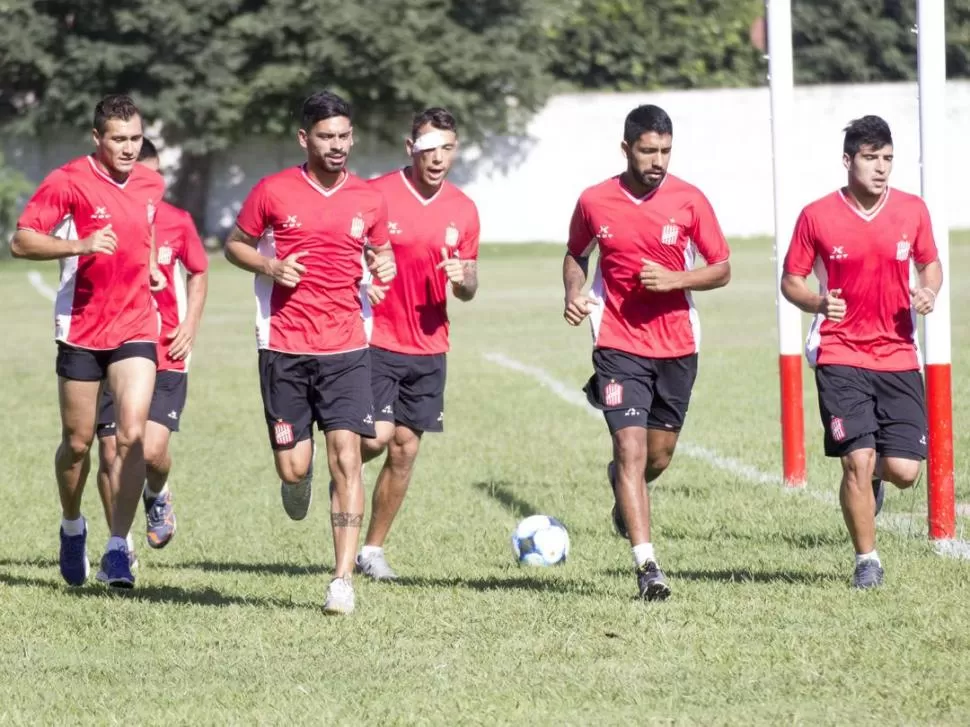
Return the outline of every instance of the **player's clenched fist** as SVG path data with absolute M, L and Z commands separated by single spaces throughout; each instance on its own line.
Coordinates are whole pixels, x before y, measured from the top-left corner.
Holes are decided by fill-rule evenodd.
M 388 249 L 379 251 L 372 249 L 367 249 L 366 254 L 367 262 L 369 271 L 376 279 L 385 284 L 390 283 L 396 275 L 396 263 L 392 252 Z
M 818 312 L 824 316 L 828 321 L 837 322 L 843 320 L 846 314 L 846 301 L 840 297 L 841 293 L 841 289 L 835 289 L 830 291 L 821 299 Z
M 118 242 L 117 236 L 110 224 L 97 230 L 82 241 L 81 255 L 100 254 L 112 255 L 116 249 Z
M 461 285 L 464 281 L 464 269 L 461 260 L 456 256 L 450 256 L 447 248 L 441 248 L 442 261 L 437 264 L 436 268 L 444 271 L 449 281 L 455 285 Z
M 586 295 L 580 295 L 567 302 L 564 312 L 564 318 L 570 325 L 577 326 L 590 314 L 597 303 L 594 299 Z
M 306 271 L 306 267 L 297 261 L 307 253 L 301 252 L 295 253 L 282 260 L 271 260 L 271 276 L 276 282 L 285 287 L 295 288 Z
M 934 311 L 936 295 L 929 287 L 922 287 L 922 288 L 910 290 L 912 305 L 918 314 L 922 315 L 926 315 Z

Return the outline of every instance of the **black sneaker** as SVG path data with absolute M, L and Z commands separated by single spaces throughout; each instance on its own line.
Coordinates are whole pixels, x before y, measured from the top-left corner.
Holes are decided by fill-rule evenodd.
M 873 476 L 872 481 L 872 486 L 875 502 L 875 515 L 879 514 L 883 506 L 885 495 L 885 485 L 882 479 Z
M 614 529 L 617 535 L 625 539 L 630 538 L 622 516 L 615 501 L 616 497 L 615 486 L 616 488 L 616 471 L 615 462 L 611 461 L 608 465 L 607 470 L 608 480 L 613 491 L 614 503 L 611 513 Z
M 638 583 L 640 598 L 647 601 L 664 600 L 670 596 L 671 590 L 661 569 L 655 561 L 649 561 L 636 570 Z
M 853 577 L 853 587 L 859 589 L 866 589 L 878 587 L 882 585 L 884 572 L 879 562 L 872 560 L 867 560 L 861 562 L 856 565 Z

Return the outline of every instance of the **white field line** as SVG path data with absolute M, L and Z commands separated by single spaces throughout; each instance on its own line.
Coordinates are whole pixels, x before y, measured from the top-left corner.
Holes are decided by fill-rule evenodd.
M 56 301 L 56 291 L 45 283 L 41 274 L 37 271 L 31 271 L 27 273 L 27 278 L 32 287 L 43 297 L 52 302 Z
M 784 484 L 781 477 L 772 475 L 737 459 L 721 455 L 714 451 L 682 440 L 678 443 L 677 452 L 710 465 L 749 482 L 783 488 Z M 602 413 L 590 405 L 583 394 L 553 377 L 543 369 L 520 362 L 501 353 L 484 353 L 484 358 L 495 365 L 530 376 L 566 402 L 582 408 L 590 415 L 601 421 Z M 908 536 L 912 534 L 914 523 L 911 515 L 886 515 L 880 516 L 878 524 L 881 528 L 899 535 Z M 946 541 L 938 541 L 934 544 L 937 553 L 944 556 L 970 560 L 970 543 L 958 540 Z M 837 506 L 839 502 L 833 493 L 806 488 L 786 489 L 787 491 L 807 496 L 830 505 Z

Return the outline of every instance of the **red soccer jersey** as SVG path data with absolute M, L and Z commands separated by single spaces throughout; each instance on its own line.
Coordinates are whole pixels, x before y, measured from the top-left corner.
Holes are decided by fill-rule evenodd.
M 568 249 L 575 256 L 586 257 L 599 245 L 599 260 L 590 294 L 600 303 L 590 316 L 595 347 L 615 349 L 648 358 L 673 358 L 693 354 L 699 350 L 700 336 L 699 320 L 689 291 L 681 290 L 658 294 L 645 290 L 639 280 L 644 257 L 670 270 L 683 271 L 692 269 L 698 251 L 710 265 L 728 261 L 730 250 L 710 203 L 697 188 L 668 173 L 657 189 L 641 198 L 634 197 L 621 183 L 619 175 L 587 189 L 580 196 L 571 221 Z
M 166 278 L 167 284 L 164 289 L 154 294 L 162 324 L 158 350 L 158 370 L 186 371 L 188 366 L 187 359 L 173 360 L 169 357 L 170 335 L 186 316 L 187 296 L 182 270 L 191 275 L 205 272 L 208 267 L 208 258 L 190 213 L 163 201 L 159 204 L 155 221 L 157 258 L 158 266 Z
M 164 181 L 160 174 L 136 164 L 125 183 L 118 183 L 100 168 L 91 156 L 77 159 L 55 170 L 45 178 L 27 204 L 18 222 L 18 228 L 48 234 L 69 226 L 80 240 L 110 224 L 118 239 L 117 249 L 110 255 L 100 253 L 61 259 L 61 280 L 55 304 L 55 338 L 73 346 L 96 350 L 110 350 L 132 341 L 158 341 L 159 319 L 151 296 L 149 271 L 152 227 L 156 208 L 164 193 Z
M 811 365 L 845 365 L 881 371 L 903 371 L 919 369 L 915 338 L 916 322 L 910 298 L 911 259 L 922 265 L 938 259 L 927 207 L 921 198 L 896 189 L 889 189 L 880 203 L 869 213 L 862 212 L 838 190 L 806 206 L 798 219 L 784 266 L 785 273 L 805 277 L 814 270 L 822 291 L 839 289 L 846 304 L 846 317 L 835 324 L 817 315 L 810 330 L 806 351 Z
M 388 231 L 397 263 L 397 274 L 381 303 L 372 309 L 373 327 L 370 345 L 399 353 L 424 355 L 446 353 L 449 349 L 449 326 L 446 308 L 449 284 L 445 272 L 435 267 L 442 261 L 442 248 L 462 260 L 477 260 L 480 228 L 477 209 L 473 201 L 447 180 L 433 197 L 426 199 L 417 192 L 402 169 L 369 181 L 386 198 L 388 210 Z
M 324 189 L 311 179 L 301 165 L 267 177 L 260 181 L 245 200 L 237 220 L 237 226 L 246 234 L 260 239 L 259 250 L 264 256 L 282 259 L 296 253 L 306 253 L 297 261 L 307 269 L 297 287 L 289 288 L 278 285 L 269 277 L 257 276 L 255 286 L 257 301 L 257 342 L 259 348 L 295 354 L 333 354 L 365 348 L 367 344 L 358 287 L 365 267 L 364 244 L 379 247 L 387 243 L 387 207 L 382 195 L 358 177 L 349 173 L 332 189 Z

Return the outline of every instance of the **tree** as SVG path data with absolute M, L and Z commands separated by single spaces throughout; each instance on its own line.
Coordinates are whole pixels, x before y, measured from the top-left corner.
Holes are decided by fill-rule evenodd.
M 3 155 L 0 153 L 0 241 L 0 257 L 5 257 L 9 255 L 9 249 L 8 242 L 15 229 L 20 210 L 22 205 L 32 190 L 32 186 L 24 176 L 14 169 L 5 164 Z
M 645 2 L 641 0 L 565 0 L 551 4 L 553 16 L 547 31 L 552 47 L 551 72 L 562 81 L 578 88 L 628 90 L 667 88 L 730 87 L 761 85 L 764 79 L 765 67 L 762 55 L 751 43 L 750 30 L 753 22 L 763 14 L 763 0 L 668 0 L 664 2 Z
M 106 92 L 132 93 L 147 119 L 161 121 L 165 143 L 181 146 L 182 155 L 173 197 L 201 223 L 215 154 L 254 134 L 294 134 L 301 99 L 314 90 L 326 87 L 344 94 L 357 108 L 356 126 L 365 133 L 390 138 L 401 133 L 400 125 L 411 113 L 431 104 L 450 106 L 461 121 L 464 136 L 474 139 L 521 129 L 529 115 L 543 104 L 549 85 L 540 53 L 544 43 L 539 20 L 540 0 L 359 0 L 355 3 L 336 0 L 132 0 L 126 3 L 86 0 L 82 11 L 76 2 L 5 0 L 0 7 L 0 124 L 35 136 L 49 126 L 89 127 L 93 102 Z

